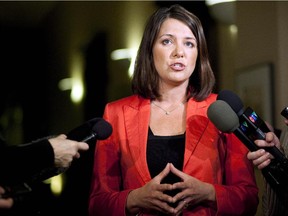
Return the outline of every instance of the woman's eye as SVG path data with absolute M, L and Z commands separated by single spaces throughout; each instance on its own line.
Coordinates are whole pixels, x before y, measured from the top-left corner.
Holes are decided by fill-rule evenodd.
M 191 42 L 186 42 L 186 44 L 185 42 L 186 46 L 191 47 L 195 47 L 195 45 Z
M 171 40 L 167 39 L 166 39 L 161 42 L 165 45 L 170 44 L 173 42 Z

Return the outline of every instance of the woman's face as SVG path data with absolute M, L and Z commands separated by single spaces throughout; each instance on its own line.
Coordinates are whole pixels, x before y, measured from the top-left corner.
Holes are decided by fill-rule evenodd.
M 155 67 L 160 77 L 160 83 L 164 84 L 173 85 L 177 85 L 185 83 L 188 85 L 189 81 L 189 78 L 194 71 L 198 54 L 197 47 L 197 42 L 195 37 L 189 27 L 182 22 L 176 19 L 170 18 L 163 22 L 154 44 L 153 49 L 153 56 Z

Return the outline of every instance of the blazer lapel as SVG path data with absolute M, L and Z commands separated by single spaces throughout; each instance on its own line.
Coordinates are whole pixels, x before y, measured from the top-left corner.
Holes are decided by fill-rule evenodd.
M 187 121 L 186 130 L 186 138 L 184 159 L 184 163 L 183 167 L 185 167 L 196 148 L 202 136 L 205 131 L 207 126 L 208 126 L 209 120 L 206 113 L 207 102 L 197 102 L 197 103 L 192 99 L 191 98 L 188 102 L 187 107 L 187 112 L 186 123 Z
M 144 182 L 147 182 L 151 180 L 150 173 L 148 169 L 146 158 L 146 149 L 147 145 L 148 131 L 150 112 L 150 102 L 148 99 L 144 99 L 137 97 L 137 100 L 133 100 L 130 104 L 124 107 L 124 111 L 125 125 L 127 133 L 128 145 L 128 149 L 134 161 L 134 164 Z

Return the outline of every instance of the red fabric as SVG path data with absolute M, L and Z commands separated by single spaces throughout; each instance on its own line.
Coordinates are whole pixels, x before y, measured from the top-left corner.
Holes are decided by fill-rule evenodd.
M 183 171 L 188 174 L 201 180 L 210 183 L 214 185 L 216 191 L 217 207 L 217 212 L 207 205 L 203 204 L 196 207 L 191 207 L 183 212 L 183 215 L 246 215 L 255 215 L 258 204 L 258 190 L 254 176 L 253 164 L 246 157 L 248 150 L 233 134 L 223 134 L 210 122 L 207 116 L 207 109 L 212 102 L 216 100 L 216 95 L 212 94 L 209 98 L 201 102 L 196 102 L 192 99 L 189 100 L 187 106 L 186 146 L 185 150 Z M 106 140 L 96 142 L 95 156 L 89 204 L 89 216 L 101 215 L 118 216 L 125 215 L 125 205 L 128 194 L 131 190 L 142 186 L 151 180 L 146 160 L 146 151 L 150 110 L 150 101 L 136 96 L 132 96 L 107 104 L 104 114 L 104 118 L 111 123 L 113 130 L 112 135 Z

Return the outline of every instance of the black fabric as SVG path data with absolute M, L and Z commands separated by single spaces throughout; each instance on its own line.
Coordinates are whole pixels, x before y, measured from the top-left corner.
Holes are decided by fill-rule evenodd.
M 28 144 L 23 144 L 15 146 L 6 146 L 2 141 L 0 149 L 0 174 L 1 172 L 0 180 L 0 184 L 5 185 L 11 185 L 23 182 L 24 181 L 29 180 L 30 177 L 40 172 L 44 169 L 50 167 L 54 165 L 54 154 L 53 149 L 49 142 L 47 138 L 43 138 Z
M 185 134 L 178 135 L 172 136 L 155 136 L 150 128 L 149 129 L 147 148 L 147 162 L 151 177 L 153 178 L 157 175 L 166 167 L 167 163 L 172 163 L 177 169 L 182 170 L 183 168 L 184 153 L 185 147 Z M 182 180 L 177 176 L 170 172 L 163 180 L 161 183 L 176 183 Z M 173 196 L 179 192 L 177 189 L 173 191 L 167 191 L 166 193 Z M 170 206 L 177 206 L 177 203 Z

